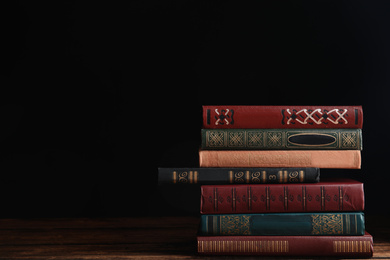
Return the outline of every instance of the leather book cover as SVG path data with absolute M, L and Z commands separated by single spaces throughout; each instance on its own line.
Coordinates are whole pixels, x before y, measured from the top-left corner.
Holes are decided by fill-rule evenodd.
M 273 236 L 197 236 L 197 252 L 201 255 L 245 255 L 268 256 L 284 256 L 307 257 L 342 257 L 365 258 L 373 256 L 373 238 L 369 233 L 365 232 L 363 236 Z
M 205 185 L 201 186 L 201 214 L 258 213 L 308 212 L 337 212 L 360 211 L 364 211 L 364 196 L 363 183 L 350 179 L 328 179 L 318 183 L 302 184 L 284 184 L 262 185 L 249 184 L 243 185 Z M 279 178 L 283 178 L 282 174 Z
M 158 168 L 158 184 L 233 184 L 256 184 L 265 183 L 269 184 L 280 183 L 312 183 L 319 182 L 320 176 L 320 168 Z
M 342 128 L 362 128 L 363 122 L 363 112 L 361 106 L 235 106 L 225 105 L 223 106 L 203 106 L 203 128 L 248 128 L 252 129 L 261 128 L 273 128 L 277 129 L 282 128 L 333 128 L 337 129 Z
M 200 150 L 199 153 L 200 167 L 305 167 L 332 168 L 360 169 L 361 165 L 361 154 L 359 150 Z
M 201 129 L 201 135 L 202 141 L 201 148 L 207 150 L 223 150 L 227 149 L 232 150 L 305 150 L 309 149 L 324 150 L 362 150 L 362 129 Z
M 253 214 L 223 214 L 201 215 L 200 228 L 200 235 L 215 236 L 226 236 L 255 235 L 262 236 L 267 235 L 274 236 L 314 236 L 337 235 L 346 235 L 355 236 L 364 235 L 365 227 L 363 212 L 329 212 L 327 213 L 275 213 Z

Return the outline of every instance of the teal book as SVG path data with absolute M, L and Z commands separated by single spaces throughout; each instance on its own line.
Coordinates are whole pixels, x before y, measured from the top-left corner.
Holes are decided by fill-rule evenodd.
M 350 236 L 355 235 L 364 235 L 365 231 L 364 212 L 348 212 L 342 213 L 338 212 L 336 213 L 279 213 L 257 214 L 236 214 L 214 215 L 201 215 L 200 230 L 201 235 L 210 236 L 246 236 L 250 235 L 259 236 L 301 236 L 346 235 Z
M 205 150 L 291 150 L 300 150 L 304 149 L 317 150 L 362 150 L 362 129 L 201 129 L 202 141 L 201 148 Z

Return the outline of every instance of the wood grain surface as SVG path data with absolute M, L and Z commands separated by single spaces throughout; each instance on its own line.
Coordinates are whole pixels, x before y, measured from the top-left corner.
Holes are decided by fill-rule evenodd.
M 0 219 L 0 259 L 110 259 L 114 260 L 123 259 L 208 259 L 208 257 L 201 257 L 196 255 L 196 234 L 199 222 L 199 217 L 147 217 L 143 218 L 116 218 L 94 219 L 81 218 L 69 219 Z M 389 216 L 366 216 L 367 229 L 374 237 L 374 259 L 390 259 L 390 231 Z M 232 256 L 223 259 L 240 259 Z M 252 259 L 250 256 L 244 259 Z

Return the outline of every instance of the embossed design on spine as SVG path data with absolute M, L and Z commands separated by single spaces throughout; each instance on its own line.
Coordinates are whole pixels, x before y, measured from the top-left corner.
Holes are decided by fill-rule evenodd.
M 220 224 L 220 234 L 223 235 L 250 235 L 250 216 L 244 215 L 221 215 L 223 216 L 219 216 Z
M 343 241 L 335 240 L 337 241 L 333 241 L 333 252 L 340 253 L 351 253 L 360 252 L 358 253 L 365 252 L 371 252 L 371 242 L 369 241 Z
M 231 124 L 232 125 L 234 124 L 234 120 L 233 115 L 234 115 L 234 111 L 235 110 L 226 108 L 227 109 L 220 109 L 222 110 L 216 109 L 214 110 L 216 114 L 217 115 L 213 117 L 216 119 L 215 125 L 227 125 Z
M 342 210 L 343 210 L 343 187 L 341 186 L 339 186 L 339 209 Z
M 218 195 L 217 188 L 214 188 L 214 211 L 218 211 Z
M 337 125 L 340 124 L 348 124 L 347 118 L 348 116 L 348 109 L 336 109 L 328 110 L 319 108 L 314 110 L 310 109 L 303 109 L 299 110 L 293 109 L 292 110 L 288 109 L 282 109 L 282 125 L 287 124 L 287 125 L 294 124 L 300 124 L 304 125 L 308 124 L 311 125 L 316 124 L 316 125 L 332 123 Z
M 232 188 L 232 209 L 234 213 L 236 210 L 236 188 Z
M 341 214 L 313 214 L 315 215 L 311 215 L 312 219 L 312 234 L 315 235 L 339 235 L 343 234 L 343 215 Z
M 201 253 L 263 253 L 289 253 L 289 242 L 286 240 L 244 240 L 246 241 L 238 240 L 219 240 L 215 241 L 198 241 L 198 252 Z
M 304 212 L 306 209 L 306 186 L 303 186 L 302 189 L 302 206 Z
M 195 185 L 198 181 L 198 171 L 187 171 L 181 172 L 173 171 L 172 180 L 173 178 L 173 183 L 195 183 Z
M 251 202 L 252 200 L 251 195 L 252 197 L 251 187 L 249 187 L 247 188 L 248 204 L 248 210 L 250 211 L 252 210 L 252 206 Z
M 265 188 L 266 194 L 266 210 L 270 210 L 270 188 L 268 187 Z
M 289 197 L 288 193 L 288 189 L 287 187 L 283 187 L 284 191 L 284 210 L 287 211 L 288 209 L 288 195 Z

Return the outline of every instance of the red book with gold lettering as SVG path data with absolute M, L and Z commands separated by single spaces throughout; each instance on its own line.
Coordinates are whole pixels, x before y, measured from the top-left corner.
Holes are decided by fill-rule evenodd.
M 232 185 L 203 185 L 201 188 L 201 214 L 207 214 L 253 213 L 314 212 L 329 212 L 364 211 L 364 196 L 363 183 L 350 179 L 330 179 L 315 183 L 307 184 L 297 183 L 281 184 L 259 185 L 254 184 Z M 268 176 L 278 178 L 297 178 L 297 176 L 291 176 L 282 172 L 280 175 Z
M 363 112 L 361 106 L 233 106 L 226 105 L 222 106 L 203 106 L 203 128 L 236 128 L 251 129 L 272 128 L 276 129 L 285 128 L 356 128 L 361 129 L 363 124 Z

